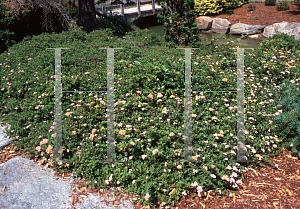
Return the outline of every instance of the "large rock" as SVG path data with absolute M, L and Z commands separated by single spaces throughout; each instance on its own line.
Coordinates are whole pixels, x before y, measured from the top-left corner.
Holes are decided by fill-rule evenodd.
M 75 177 L 74 173 L 68 173 L 69 178 L 65 178 L 57 175 L 53 170 L 45 165 L 40 165 L 30 158 L 23 155 L 11 159 L 4 163 L 0 164 L 0 209 L 36 209 L 40 208 L 44 209 L 59 209 L 78 208 L 89 209 L 94 208 L 117 209 L 133 209 L 134 207 L 132 199 L 134 199 L 123 192 L 121 187 L 117 187 L 119 196 L 112 196 L 111 187 L 104 189 L 103 193 L 84 191 L 79 192 L 74 188 L 77 188 L 76 184 L 86 182 L 80 177 Z M 81 195 L 85 196 L 81 203 L 75 200 L 81 196 Z M 73 198 L 76 202 L 72 202 Z
M 5 124 L 2 122 L 0 122 L 0 151 L 1 151 L 7 146 L 13 142 L 13 140 L 16 140 L 13 138 L 5 137 L 6 133 L 3 132 L 8 131 L 4 129 L 7 129 L 7 125 L 3 125 Z M 10 124 L 8 128 L 9 129 L 10 129 Z M 9 130 L 8 132 L 9 135 Z
M 275 34 L 279 34 L 284 33 L 290 35 L 295 35 L 295 39 L 298 40 L 300 40 L 300 23 L 294 22 L 290 23 L 286 22 L 282 22 L 278 23 L 274 23 L 273 25 L 267 26 L 264 29 L 263 36 L 267 38 L 272 36 Z
M 275 34 L 279 33 L 278 29 L 279 30 L 280 28 L 280 30 L 285 27 L 290 23 L 287 22 L 283 22 L 279 23 L 275 23 L 272 25 L 267 26 L 265 27 L 263 32 L 263 36 L 267 38 L 273 36 Z
M 264 28 L 266 27 L 263 25 L 249 25 L 241 23 L 237 23 L 230 27 L 230 34 L 255 34 L 260 32 L 258 31 L 260 31 Z
M 214 18 L 212 25 L 212 32 L 225 34 L 226 33 L 227 33 L 231 24 L 227 19 L 218 18 Z
M 197 27 L 202 30 L 207 30 L 211 29 L 212 24 L 213 20 L 214 19 L 206 16 L 200 16 L 196 19 L 197 21 Z

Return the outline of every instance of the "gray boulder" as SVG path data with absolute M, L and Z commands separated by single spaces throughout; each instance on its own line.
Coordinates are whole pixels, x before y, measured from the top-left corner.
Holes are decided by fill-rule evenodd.
M 300 35 L 295 35 L 295 40 L 300 40 Z
M 230 34 L 255 34 L 260 32 L 258 31 L 260 31 L 266 27 L 263 25 L 249 25 L 241 23 L 237 23 L 230 27 Z
M 213 22 L 213 18 L 212 18 L 205 16 L 200 16 L 196 19 L 197 21 L 197 27 L 201 30 L 207 30 L 211 29 L 212 23 Z
M 218 18 L 214 18 L 212 25 L 212 32 L 217 33 L 221 33 L 223 34 L 228 33 L 229 29 L 229 28 L 231 24 L 227 19 Z
M 264 29 L 264 31 L 262 35 L 267 38 L 272 36 L 275 34 L 279 34 L 284 33 L 289 35 L 293 35 L 295 36 L 295 40 L 300 40 L 300 23 L 294 22 L 290 23 L 286 22 L 281 22 L 279 23 L 274 23 L 273 25 L 267 26 Z
M 265 27 L 263 32 L 263 36 L 267 38 L 279 33 L 279 29 L 281 32 L 282 28 L 284 28 L 290 23 L 286 22 L 282 22 L 280 23 L 275 23 L 272 25 L 270 25 Z
M 7 146 L 13 142 L 13 140 L 16 140 L 13 138 L 5 137 L 6 133 L 4 133 L 6 130 L 8 128 L 8 132 L 10 128 L 10 124 L 9 127 L 7 127 L 8 126 L 3 124 L 5 123 L 1 122 L 0 123 L 0 151 L 1 151 Z
M 79 181 L 81 177 L 75 177 L 73 173 L 67 181 L 57 177 L 54 171 L 45 165 L 40 165 L 22 155 L 11 159 L 0 165 L 0 209 L 68 209 L 72 208 L 93 209 L 133 209 L 134 207 L 131 199 L 127 200 L 125 194 L 122 198 L 122 188 L 118 187 L 120 200 L 117 202 L 117 196 L 113 197 L 113 193 L 106 188 L 104 191 L 106 195 L 99 195 L 96 193 L 90 193 L 82 200 L 81 205 L 79 201 L 71 208 L 72 201 L 70 196 L 78 194 L 73 185 L 74 181 Z M 114 207 L 113 204 L 119 202 L 118 207 Z

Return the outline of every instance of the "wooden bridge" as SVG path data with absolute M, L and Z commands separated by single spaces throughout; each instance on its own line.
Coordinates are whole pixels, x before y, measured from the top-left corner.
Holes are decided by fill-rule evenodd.
M 161 14 L 161 6 L 156 4 L 154 0 L 147 1 L 135 0 L 135 7 L 131 8 L 124 8 L 124 4 L 120 4 L 120 9 L 118 10 L 112 10 L 112 9 L 117 7 L 115 6 L 113 6 L 107 7 L 114 12 L 120 13 L 122 15 L 132 20 L 135 20 L 141 17 L 151 16 L 157 14 Z M 97 5 L 95 6 L 97 11 L 106 11 L 107 9 L 105 3 L 101 3 L 103 4 L 99 6 Z M 142 6 L 141 4 L 142 2 Z

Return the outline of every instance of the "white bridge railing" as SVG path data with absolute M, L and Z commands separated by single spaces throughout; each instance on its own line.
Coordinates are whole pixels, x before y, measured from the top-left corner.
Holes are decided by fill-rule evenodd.
M 138 16 L 141 16 L 141 0 L 136 0 L 136 4 Z M 152 1 L 147 1 L 148 4 L 148 2 L 152 4 L 152 11 L 154 15 L 156 13 L 155 4 L 155 0 L 150 0 Z M 124 10 L 124 4 L 120 4 L 120 11 L 122 15 L 126 14 Z M 101 5 L 101 9 L 102 11 L 106 11 L 106 7 L 105 3 L 102 3 Z M 110 0 L 110 5 L 112 1 Z M 145 2 L 144 0 L 143 2 Z

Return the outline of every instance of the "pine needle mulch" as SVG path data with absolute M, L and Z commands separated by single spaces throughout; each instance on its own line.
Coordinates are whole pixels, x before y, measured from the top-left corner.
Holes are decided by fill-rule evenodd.
M 295 209 L 300 208 L 300 162 L 298 158 L 285 148 L 283 153 L 278 153 L 272 157 L 270 157 L 271 162 L 278 165 L 276 168 L 266 164 L 262 167 L 251 167 L 255 170 L 249 170 L 244 173 L 245 178 L 239 191 L 239 196 L 235 196 L 229 197 L 228 196 L 220 198 L 211 190 L 205 198 L 196 196 L 193 198 L 189 195 L 180 197 L 179 201 L 175 201 L 175 206 L 170 206 L 169 209 L 204 209 L 235 208 L 239 209 L 250 208 L 268 209 L 266 208 L 283 209 Z M 121 205 L 120 199 L 132 199 L 138 197 L 124 194 L 121 190 L 114 198 L 111 189 L 97 190 L 82 179 L 77 178 L 73 183 L 72 188 L 74 193 L 69 195 L 72 206 L 69 208 L 76 209 L 75 204 L 82 201 L 88 195 L 92 193 L 96 194 L 102 197 L 106 197 L 105 201 L 108 206 L 116 207 Z M 15 157 L 23 155 L 22 151 L 15 152 L 13 149 L 13 143 L 3 149 L 0 153 L 0 164 L 1 164 Z M 54 172 L 58 179 L 68 181 L 70 177 L 71 173 L 64 173 Z M 135 209 L 149 208 L 138 203 L 134 205 Z M 38 163 L 35 158 L 34 161 Z

